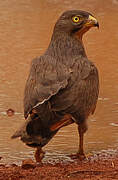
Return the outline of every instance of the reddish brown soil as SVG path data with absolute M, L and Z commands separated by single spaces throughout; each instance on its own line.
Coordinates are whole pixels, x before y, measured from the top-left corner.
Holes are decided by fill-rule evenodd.
M 116 153 L 109 153 L 103 152 L 96 155 L 92 156 L 84 161 L 74 160 L 74 162 L 62 162 L 54 164 L 47 163 L 41 164 L 36 164 L 31 160 L 27 160 L 23 162 L 21 166 L 18 166 L 14 164 L 7 166 L 9 165 L 0 165 L 0 180 L 56 180 L 60 179 L 65 180 L 71 179 L 69 180 L 86 180 L 90 179 L 95 180 L 109 180 L 114 179 L 118 180 L 118 151 L 114 152 Z

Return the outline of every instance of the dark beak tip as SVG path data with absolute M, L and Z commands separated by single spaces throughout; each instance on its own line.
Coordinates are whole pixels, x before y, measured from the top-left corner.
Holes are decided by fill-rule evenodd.
M 95 25 L 95 28 L 96 26 L 99 30 L 99 25 L 98 21 Z

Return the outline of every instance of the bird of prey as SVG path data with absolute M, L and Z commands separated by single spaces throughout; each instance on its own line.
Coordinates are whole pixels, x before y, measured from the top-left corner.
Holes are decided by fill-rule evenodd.
M 42 158 L 44 157 L 44 153 L 42 147 L 48 143 L 51 139 L 58 131 L 61 128 L 70 124 L 75 123 L 77 124 L 79 137 L 79 149 L 76 155 L 78 158 L 85 157 L 83 146 L 83 136 L 87 129 L 87 119 L 89 115 L 94 113 L 98 97 L 99 89 L 99 80 L 98 71 L 96 67 L 87 57 L 84 47 L 82 38 L 85 33 L 92 27 L 99 27 L 98 21 L 96 19 L 93 15 L 87 12 L 80 10 L 70 10 L 65 12 L 60 16 L 55 25 L 50 43 L 47 49 L 43 55 L 34 59 L 32 62 L 28 80 L 27 79 L 24 95 L 24 116 L 26 120 L 23 126 L 17 131 L 15 133 L 12 138 L 20 137 L 23 142 L 28 146 L 36 148 L 35 154 L 35 158 L 37 162 L 41 162 Z

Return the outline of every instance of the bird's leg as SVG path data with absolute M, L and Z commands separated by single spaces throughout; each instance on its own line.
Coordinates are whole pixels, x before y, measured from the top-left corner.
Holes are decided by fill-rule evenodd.
M 85 157 L 83 145 L 84 137 L 84 133 L 86 132 L 87 128 L 87 124 L 86 123 L 82 123 L 78 125 L 79 140 L 79 149 L 77 153 L 75 154 L 70 155 L 71 158 L 73 159 L 77 159 L 77 158 L 81 160 L 85 159 L 86 155 Z
M 78 125 L 79 139 L 79 149 L 77 155 L 79 159 L 84 159 L 85 157 L 83 145 L 84 139 L 84 133 L 86 132 L 87 128 L 87 127 L 86 123 L 83 123 Z
M 34 154 L 36 162 L 41 162 L 44 157 L 45 152 L 43 151 L 41 147 L 37 147 L 36 151 L 35 152 L 35 156 Z

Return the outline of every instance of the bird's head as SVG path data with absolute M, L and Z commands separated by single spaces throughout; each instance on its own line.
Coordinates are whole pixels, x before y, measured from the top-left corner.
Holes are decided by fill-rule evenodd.
M 80 36 L 81 39 L 83 35 L 86 31 L 87 31 L 92 27 L 98 27 L 99 29 L 99 24 L 95 17 L 91 14 L 85 11 L 77 10 L 69 10 L 71 11 L 67 11 L 62 14 L 58 20 L 55 26 L 55 29 L 66 32 L 71 34 L 75 34 L 79 36 Z

